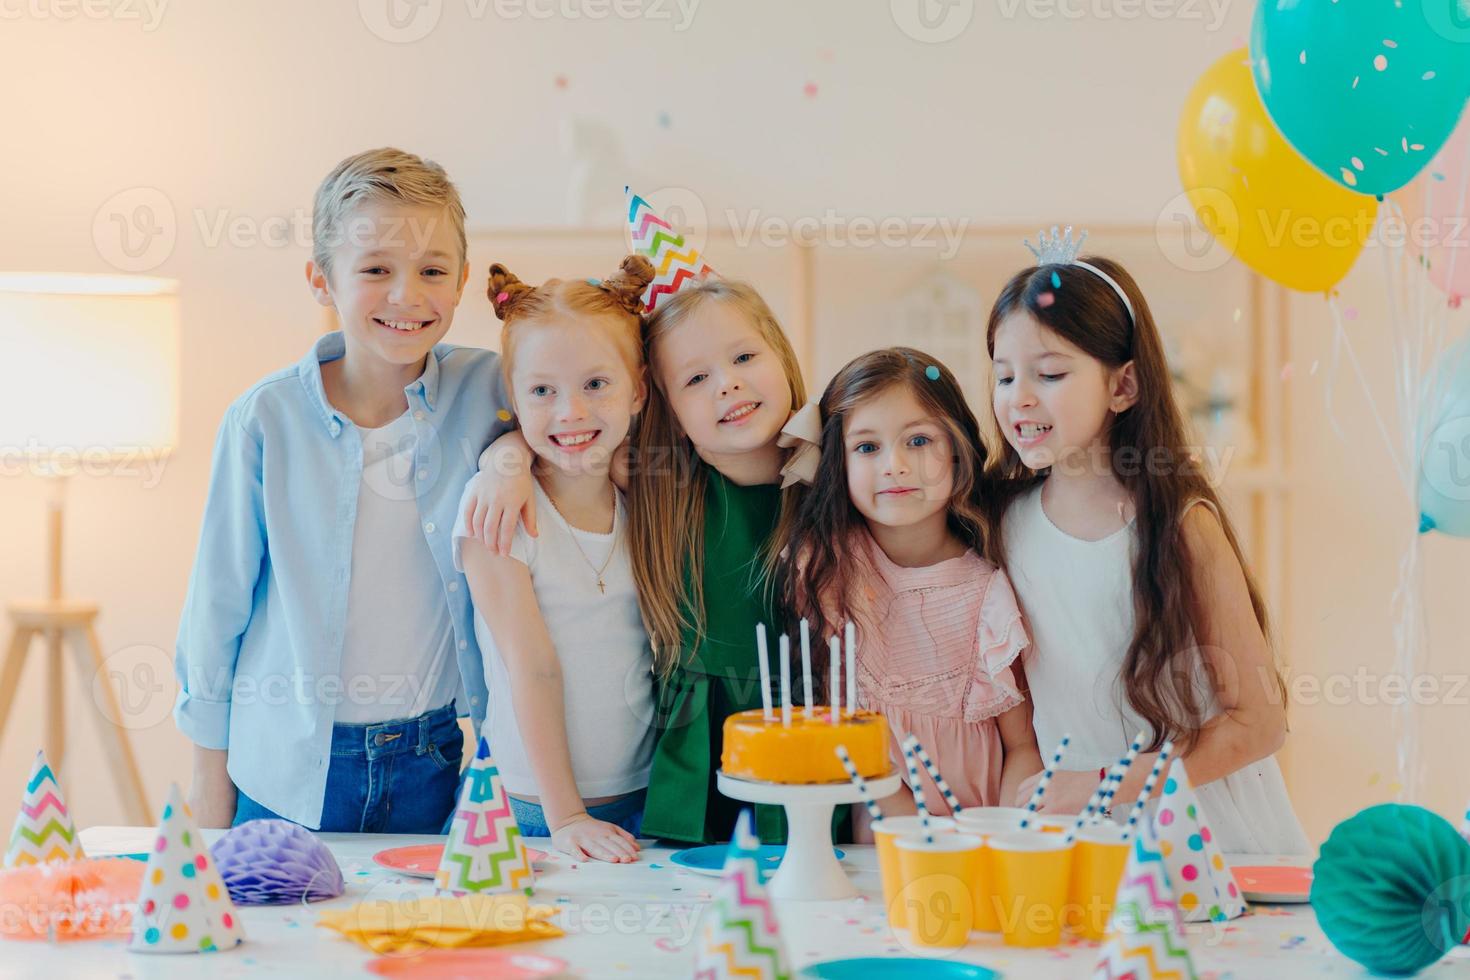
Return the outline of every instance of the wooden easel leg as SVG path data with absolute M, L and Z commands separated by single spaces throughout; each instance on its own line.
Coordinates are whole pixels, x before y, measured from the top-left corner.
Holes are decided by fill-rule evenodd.
M 47 757 L 54 771 L 59 771 L 63 768 L 66 753 L 65 696 L 63 636 L 61 629 L 53 629 L 46 632 L 47 648 L 46 675 L 46 715 L 45 724 Z
M 90 626 L 68 630 L 80 677 L 96 677 L 94 692 L 101 701 L 97 717 L 100 740 L 129 823 L 136 826 L 148 826 L 154 824 L 139 770 L 131 748 L 126 727 L 121 724 L 122 715 L 113 689 L 104 673 L 104 662 L 100 644 L 94 628 Z
M 35 632 L 27 628 L 17 628 L 12 636 L 3 665 L 0 669 L 0 734 L 3 734 L 18 688 L 26 654 Z

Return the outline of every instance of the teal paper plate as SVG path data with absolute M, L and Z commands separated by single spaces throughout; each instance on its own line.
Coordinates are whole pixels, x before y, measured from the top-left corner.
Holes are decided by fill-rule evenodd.
M 721 874 L 729 849 L 728 845 L 720 844 L 687 849 L 674 853 L 670 859 L 671 863 L 696 873 L 716 875 Z M 762 845 L 757 852 L 764 878 L 776 871 L 786 850 L 785 845 Z M 834 847 L 834 855 L 840 862 L 845 856 L 845 852 Z

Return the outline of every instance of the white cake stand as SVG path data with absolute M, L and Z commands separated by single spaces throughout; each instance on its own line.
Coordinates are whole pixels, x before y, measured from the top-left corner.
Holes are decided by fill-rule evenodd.
M 739 801 L 784 806 L 787 814 L 788 836 L 787 848 L 779 868 L 768 884 L 771 896 L 777 900 L 818 901 L 846 899 L 858 895 L 857 889 L 842 869 L 833 852 L 831 837 L 831 823 L 835 805 L 861 802 L 862 795 L 851 782 L 808 785 L 796 785 L 749 781 L 728 776 L 722 771 L 717 774 L 717 788 L 726 796 Z M 872 797 L 881 799 L 897 791 L 902 780 L 895 774 L 866 781 Z

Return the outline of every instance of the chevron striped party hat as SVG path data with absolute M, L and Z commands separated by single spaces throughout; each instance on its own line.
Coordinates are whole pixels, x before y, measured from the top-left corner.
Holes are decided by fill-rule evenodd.
M 1245 914 L 1246 906 L 1231 869 L 1214 837 L 1203 807 L 1191 783 L 1182 759 L 1175 759 L 1162 789 L 1154 819 L 1154 827 L 1184 921 L 1225 921 Z
M 1093 980 L 1198 980 L 1174 896 L 1167 868 L 1149 823 L 1145 821 L 1138 825 L 1116 897 L 1108 928 L 1093 975 Z
M 725 862 L 721 884 L 703 918 L 701 946 L 694 973 L 695 980 L 733 980 L 738 977 L 753 980 L 787 980 L 794 976 L 783 945 L 775 911 L 760 879 L 758 859 L 759 840 L 753 832 L 751 811 L 747 809 L 740 814 Z
M 15 820 L 4 859 L 4 867 L 11 868 L 47 862 L 68 862 L 85 858 L 76 830 L 57 780 L 50 767 L 43 751 L 37 751 L 19 810 Z
M 697 248 L 690 244 L 641 197 L 625 187 L 628 203 L 628 228 L 632 250 L 647 257 L 654 267 L 655 276 L 642 297 L 647 312 L 652 313 L 662 301 L 676 293 L 688 282 L 702 280 L 713 272 Z
M 435 880 L 439 890 L 456 894 L 524 891 L 529 895 L 534 885 L 534 874 L 528 850 L 511 809 L 509 797 L 485 739 L 480 737 L 476 755 L 469 769 Z

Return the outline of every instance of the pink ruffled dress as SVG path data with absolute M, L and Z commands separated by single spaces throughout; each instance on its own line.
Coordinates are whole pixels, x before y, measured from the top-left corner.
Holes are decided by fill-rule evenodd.
M 908 568 L 894 564 L 866 532 L 862 534 L 869 560 L 859 575 L 857 670 L 861 706 L 884 713 L 891 728 L 891 753 L 900 772 L 906 771 L 899 742 L 910 732 L 917 737 L 963 806 L 999 805 L 1003 747 L 996 716 L 1023 702 L 1011 664 L 1029 645 L 1017 600 L 1005 573 L 973 551 L 927 567 Z M 927 807 L 937 815 L 949 814 L 950 808 L 922 767 L 920 771 Z

